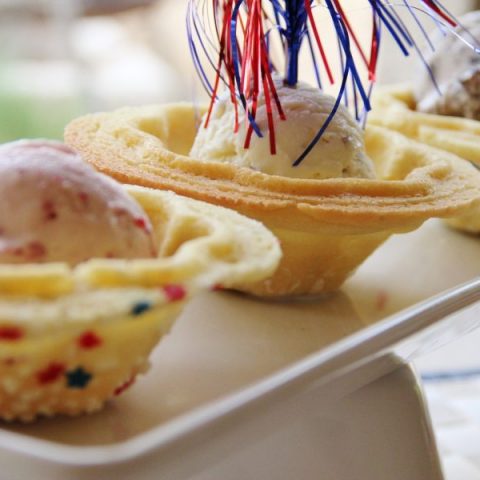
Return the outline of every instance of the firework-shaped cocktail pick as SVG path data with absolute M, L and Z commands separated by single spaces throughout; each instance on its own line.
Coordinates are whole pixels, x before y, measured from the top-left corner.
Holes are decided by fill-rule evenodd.
M 242 108 L 248 123 L 244 146 L 248 149 L 253 134 L 261 137 L 268 133 L 271 154 L 276 152 L 275 123 L 286 118 L 278 95 L 274 76 L 282 75 L 284 86 L 295 88 L 299 80 L 300 68 L 300 53 L 303 47 L 308 49 L 311 64 L 319 89 L 326 82 L 338 85 L 336 101 L 327 119 L 294 165 L 300 164 L 320 139 L 343 101 L 350 107 L 359 122 L 364 123 L 366 114 L 370 109 L 370 96 L 375 79 L 382 36 L 390 36 L 404 55 L 408 56 L 412 50 L 417 52 L 428 67 L 415 40 L 417 32 L 434 48 L 427 33 L 427 23 L 432 24 L 446 33 L 451 32 L 460 36 L 454 29 L 459 23 L 437 0 L 403 0 L 393 3 L 382 0 L 364 0 L 365 6 L 370 10 L 372 28 L 369 48 L 362 47 L 355 12 L 347 10 L 342 0 L 325 0 L 321 2 L 313 0 L 189 0 L 187 22 L 189 44 L 194 64 L 211 100 L 204 127 L 208 127 L 211 114 L 222 84 L 227 88 L 235 111 L 234 132 L 239 131 L 239 113 Z M 323 8 L 337 37 L 338 49 L 327 44 L 315 12 Z M 268 132 L 262 132 L 255 120 L 261 95 L 267 112 Z M 272 52 L 271 43 L 280 42 L 283 59 L 278 59 Z M 340 71 L 334 71 L 333 55 L 340 55 Z M 401 8 L 408 14 L 404 21 L 399 14 Z M 214 71 L 213 82 L 207 69 Z M 406 25 L 409 19 L 414 27 Z M 285 67 L 280 73 L 280 65 Z

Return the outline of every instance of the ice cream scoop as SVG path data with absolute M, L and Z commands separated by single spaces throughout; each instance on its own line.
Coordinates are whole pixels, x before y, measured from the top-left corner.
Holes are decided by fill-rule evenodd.
M 243 167 L 247 167 L 269 174 L 291 177 L 317 179 L 343 177 L 356 177 L 371 178 L 375 177 L 373 164 L 365 153 L 363 133 L 360 127 L 345 107 L 341 106 L 320 140 L 299 166 L 291 166 L 305 150 L 327 119 L 334 106 L 335 98 L 305 84 L 299 84 L 293 88 L 276 79 L 277 92 L 286 116 L 285 120 L 275 119 L 276 155 L 270 154 L 270 142 L 268 136 L 268 121 L 265 97 L 261 94 L 255 121 L 264 135 L 260 138 L 254 134 L 249 148 L 244 148 L 247 124 L 244 112 L 239 112 L 240 130 L 234 134 L 235 110 L 231 102 L 229 93 L 220 97 L 214 106 L 213 112 L 207 127 L 200 127 L 190 153 L 191 156 L 199 160 L 227 162 Z
M 0 147 L 0 263 L 40 263 L 60 261 L 74 265 L 91 258 L 147 258 L 155 255 L 155 246 L 150 221 L 141 207 L 126 192 L 121 185 L 110 178 L 97 172 L 80 158 L 74 151 L 62 143 L 42 140 L 13 142 Z
M 427 70 L 422 68 L 422 76 L 416 84 L 417 109 L 423 112 L 462 117 L 480 120 L 480 53 L 465 43 L 461 41 L 454 35 L 444 35 L 438 32 L 434 38 L 435 52 L 427 60 L 441 92 L 438 92 Z M 461 26 L 457 27 L 458 33 L 464 33 L 466 29 L 470 33 L 466 38 L 476 46 L 480 45 L 475 38 L 480 39 L 480 11 L 475 11 L 464 16 L 460 21 Z

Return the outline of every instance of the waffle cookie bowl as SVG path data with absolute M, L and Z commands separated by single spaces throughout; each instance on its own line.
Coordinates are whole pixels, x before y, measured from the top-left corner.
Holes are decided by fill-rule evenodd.
M 375 163 L 376 179 L 341 178 L 314 180 L 282 177 L 228 164 L 196 160 L 188 155 L 196 134 L 198 113 L 191 104 L 174 104 L 127 109 L 82 117 L 67 126 L 65 137 L 67 142 L 99 170 L 123 182 L 169 190 L 211 203 L 223 205 L 262 222 L 279 238 L 284 255 L 279 268 L 271 278 L 260 282 L 238 282 L 234 287 L 263 296 L 315 295 L 338 289 L 348 276 L 391 234 L 413 230 L 430 217 L 456 216 L 480 200 L 480 176 L 474 167 L 453 155 L 434 149 L 387 129 L 373 126 L 367 129 L 365 139 L 367 153 Z
M 388 128 L 399 132 L 411 138 L 426 144 L 455 154 L 467 160 L 480 165 L 480 149 L 479 145 L 480 127 L 480 122 L 472 119 L 420 112 L 416 111 L 416 102 L 414 93 L 410 85 L 395 85 L 377 90 L 373 98 L 373 109 L 369 117 L 370 123 Z
M 424 113 L 416 111 L 416 102 L 414 93 L 410 85 L 396 85 L 391 87 L 385 87 L 379 90 L 374 97 L 373 110 L 369 118 L 369 122 L 401 133 L 416 141 L 456 155 L 480 167 L 480 122 L 473 119 L 428 113 Z M 458 229 L 473 233 L 480 233 L 480 210 L 477 206 L 462 215 L 449 219 L 448 224 Z
M 147 371 L 149 353 L 167 332 L 187 301 L 200 291 L 233 281 L 261 278 L 274 270 L 280 254 L 276 240 L 263 226 L 230 211 L 180 197 L 170 192 L 155 191 L 139 187 L 127 187 L 127 191 L 145 210 L 153 226 L 158 257 L 150 259 L 92 259 L 72 267 L 63 263 L 0 265 L 0 417 L 5 420 L 31 420 L 38 416 L 51 416 L 55 414 L 75 415 L 100 409 L 105 401 L 120 394 L 134 382 L 136 375 Z

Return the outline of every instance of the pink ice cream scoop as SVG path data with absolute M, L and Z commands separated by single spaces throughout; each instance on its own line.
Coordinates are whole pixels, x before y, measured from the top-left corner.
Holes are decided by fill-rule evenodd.
M 62 261 L 74 265 L 91 258 L 147 258 L 155 255 L 155 245 L 150 221 L 143 209 L 126 192 L 121 185 L 108 177 L 97 172 L 73 151 L 62 143 L 42 140 L 36 141 L 25 140 L 0 146 L 0 263 L 40 263 Z

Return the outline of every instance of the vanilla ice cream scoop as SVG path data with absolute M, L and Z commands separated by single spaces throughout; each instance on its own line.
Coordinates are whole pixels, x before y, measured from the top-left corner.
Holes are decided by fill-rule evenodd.
M 106 176 L 97 172 L 68 147 L 60 142 L 38 141 L 20 141 L 0 146 L 0 263 L 39 263 L 63 261 L 73 266 L 90 258 L 147 258 L 155 255 L 155 246 L 150 221 L 143 210 L 118 183 Z
M 371 178 L 375 176 L 373 164 L 365 152 L 362 130 L 345 107 L 340 106 L 332 121 L 317 144 L 299 166 L 291 166 L 302 154 L 323 125 L 334 106 L 335 99 L 317 89 L 301 83 L 292 88 L 276 80 L 277 92 L 287 119 L 282 121 L 275 112 L 276 155 L 270 154 L 270 142 L 268 136 L 268 119 L 264 96 L 260 95 L 256 121 L 264 136 L 260 138 L 253 134 L 250 147 L 244 148 L 247 125 L 245 121 L 245 114 L 239 110 L 240 129 L 238 133 L 234 133 L 235 110 L 230 100 L 230 93 L 221 96 L 215 104 L 209 124 L 206 128 L 201 125 L 190 153 L 192 157 L 206 161 L 229 162 L 242 167 L 248 167 L 269 174 L 291 177 L 317 179 L 343 177 L 358 177 Z

